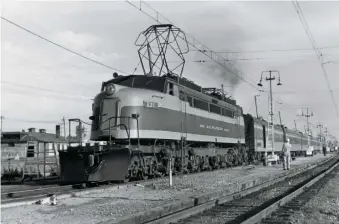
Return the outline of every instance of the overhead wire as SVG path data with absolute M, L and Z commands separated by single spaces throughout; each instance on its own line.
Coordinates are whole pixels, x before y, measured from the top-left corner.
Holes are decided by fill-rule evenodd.
M 12 85 L 16 87 L 22 87 L 26 88 L 35 89 L 37 90 L 49 92 L 64 95 L 59 97 L 68 97 L 66 96 L 75 97 L 79 97 L 83 99 L 87 98 L 91 98 L 86 96 L 73 94 L 68 94 L 60 92 L 50 89 L 42 88 L 29 85 L 18 84 L 18 83 L 7 81 L 1 80 L 0 82 L 4 84 L 7 84 Z M 13 90 L 15 91 L 16 90 L 12 89 Z
M 323 63 L 322 53 L 318 47 L 310 30 L 306 20 L 304 16 L 301 8 L 298 2 L 296 1 L 294 1 L 292 2 L 294 6 L 300 20 L 309 39 L 315 52 L 322 69 L 331 97 L 333 103 L 335 108 L 336 114 L 339 120 L 339 113 L 337 104 L 334 98 L 333 92 L 330 84 L 326 70 L 324 67 L 324 61 Z
M 261 50 L 243 51 L 218 51 L 218 53 L 233 54 L 250 53 L 260 53 L 277 52 L 283 52 L 300 51 L 309 51 L 314 50 L 311 48 L 297 48 L 293 49 L 284 49 L 266 50 Z M 335 48 L 339 48 L 339 45 L 336 45 L 332 46 L 327 46 L 319 48 L 320 49 L 326 49 Z
M 314 89 L 316 90 L 308 90 L 292 91 L 282 91 L 274 92 L 274 94 L 281 94 L 283 95 L 288 94 L 286 95 L 291 94 L 308 94 L 316 92 L 324 92 L 329 90 L 320 90 Z M 334 88 L 336 89 L 332 89 L 332 91 L 339 91 L 339 88 Z M 265 90 L 264 92 L 266 92 Z
M 246 61 L 263 60 L 275 60 L 284 59 L 288 58 L 291 59 L 291 56 L 285 56 L 281 57 L 262 57 L 246 58 L 238 58 L 230 59 L 226 59 L 226 61 Z M 313 55 L 295 55 L 296 59 L 304 59 L 309 57 L 313 57 Z M 193 62 L 211 62 L 214 60 L 197 60 Z
M 41 36 L 19 25 L 3 17 L 0 17 L 4 20 L 26 31 L 38 37 L 63 49 L 79 56 L 86 59 L 103 66 L 122 73 L 124 74 L 128 74 L 124 72 L 115 68 L 106 65 L 102 63 L 89 58 L 71 50 L 60 45 Z M 254 85 L 241 78 L 244 81 L 252 86 Z M 144 12 L 147 15 L 154 20 L 154 18 L 146 13 Z M 163 17 L 169 21 L 167 18 L 160 14 Z M 131 4 L 128 0 L 127 2 Z M 157 19 L 156 21 L 160 23 Z M 199 48 L 198 50 L 201 52 L 201 51 Z M 258 88 L 254 86 L 256 89 Z M 133 4 L 132 4 L 133 6 L 135 5 Z M 193 46 L 195 47 L 194 44 Z M 251 108 L 253 105 L 252 103 L 252 105 Z M 146 4 L 145 2 L 144 4 Z M 325 46 L 324 48 L 326 48 Z M 301 50 L 300 48 L 299 50 Z M 281 51 L 283 51 L 282 49 Z M 215 51 L 214 53 L 216 53 Z M 220 51 L 219 53 L 221 53 Z M 330 91 L 332 91 L 331 89 Z M 158 15 L 158 12 L 157 13 Z
M 299 108 L 303 106 L 304 105 L 292 105 L 282 102 L 280 102 L 276 100 L 274 100 L 274 101 L 281 106 L 278 107 L 282 107 L 280 109 L 276 109 L 277 111 L 281 111 L 282 117 L 284 114 L 284 112 L 282 112 L 282 109 L 290 109 L 294 111 L 295 111 L 296 108 L 294 107 L 298 107 Z M 296 115 L 297 119 L 295 120 L 300 120 L 300 119 L 304 121 L 306 124 L 307 119 L 304 117 L 303 117 Z M 275 114 L 274 119 L 274 120 L 278 120 L 279 119 L 278 114 L 279 113 Z M 253 103 L 249 111 L 248 110 L 248 114 L 251 109 L 252 109 L 253 105 Z M 314 125 L 310 122 L 309 120 L 309 124 L 312 124 L 313 127 Z M 290 121 L 289 124 L 291 123 Z M 283 118 L 282 119 L 283 121 Z M 280 124 L 280 121 L 279 122 Z
M 252 108 L 255 103 L 255 101 L 253 101 L 253 102 L 247 113 L 248 115 L 249 113 L 250 112 Z
M 191 46 L 196 49 L 203 54 L 208 57 L 216 63 L 223 67 L 224 69 L 228 70 L 231 74 L 235 76 L 239 79 L 245 82 L 255 89 L 259 90 L 258 87 L 254 84 L 248 81 L 239 75 L 241 72 L 232 64 L 227 62 L 224 57 L 215 52 L 211 50 L 205 45 L 196 39 L 185 32 L 185 35 L 193 39 L 193 43 L 187 40 L 187 43 Z M 174 23 L 172 22 L 167 18 L 159 12 L 149 5 L 143 1 L 140 0 L 140 6 L 139 8 L 134 4 L 127 0 L 124 0 L 139 11 L 143 13 L 150 18 L 160 24 L 162 24 L 159 19 L 159 15 L 160 16 L 169 22 L 170 24 L 174 25 Z M 155 12 L 156 12 L 157 17 L 155 18 L 143 10 L 141 6 L 143 4 L 147 6 Z M 200 48 L 195 45 L 195 42 L 199 44 L 204 48 L 202 49 Z M 213 58 L 213 55 L 219 59 L 221 59 L 222 60 L 217 60 Z M 207 51 L 210 52 L 211 56 L 207 54 Z
M 58 123 L 58 121 L 54 120 L 53 121 L 39 120 L 32 120 L 18 119 L 14 118 L 14 119 L 10 117 L 6 117 L 6 120 L 16 121 L 18 122 L 33 123 L 38 123 L 53 124 Z
M 3 90 L 12 94 L 14 94 L 26 96 L 41 97 L 46 98 L 50 98 L 62 100 L 67 100 L 76 102 L 87 101 L 91 100 L 92 99 L 78 98 L 79 99 L 67 97 L 64 96 L 48 95 L 45 94 L 28 91 L 24 91 L 15 89 L 7 88 L 3 88 Z
M 2 19 L 11 24 L 31 34 L 56 46 L 60 48 L 78 56 L 95 63 L 110 69 L 124 74 L 129 74 L 125 72 L 116 68 L 110 66 L 97 61 L 90 58 L 74 51 L 59 44 L 44 37 L 14 22 L 1 16 Z

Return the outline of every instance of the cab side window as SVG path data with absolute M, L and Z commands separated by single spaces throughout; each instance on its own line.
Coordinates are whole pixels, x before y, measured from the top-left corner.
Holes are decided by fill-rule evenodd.
M 175 96 L 179 96 L 179 91 L 178 86 L 173 83 L 169 82 L 168 81 L 168 86 L 167 93 L 170 95 Z

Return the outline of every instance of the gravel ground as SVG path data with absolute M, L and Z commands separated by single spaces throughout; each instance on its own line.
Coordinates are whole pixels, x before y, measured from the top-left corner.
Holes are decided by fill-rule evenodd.
M 98 193 L 92 193 L 77 197 L 59 200 L 56 206 L 44 205 L 33 205 L 10 208 L 3 208 L 1 212 L 2 223 L 83 223 L 95 223 L 142 211 L 173 201 L 181 200 L 197 194 L 205 193 L 222 190 L 227 188 L 231 191 L 235 191 L 239 190 L 239 183 L 246 181 L 257 179 L 261 177 L 276 175 L 283 172 L 282 165 L 268 167 L 258 166 L 248 166 L 216 171 L 183 176 L 184 177 L 177 176 L 173 177 L 173 186 L 168 188 L 168 180 L 160 179 L 154 180 L 150 180 L 143 186 L 138 185 L 118 188 L 106 189 Z M 324 159 L 323 155 L 318 155 L 308 158 L 299 158 L 290 164 L 292 169 L 300 166 Z
M 318 195 L 310 200 L 301 210 L 295 213 L 291 218 L 293 224 L 335 224 L 339 223 L 339 173 L 337 173 L 335 178 L 330 180 L 323 189 L 321 189 Z
M 241 217 L 250 211 L 262 205 L 268 201 L 273 199 L 288 191 L 292 188 L 308 179 L 316 173 L 321 172 L 324 168 L 316 170 L 308 171 L 308 175 L 302 174 L 293 177 L 281 183 L 277 183 L 269 187 L 258 192 L 255 192 L 237 200 L 218 205 L 204 212 L 187 218 L 178 222 L 178 224 L 214 223 L 240 223 Z

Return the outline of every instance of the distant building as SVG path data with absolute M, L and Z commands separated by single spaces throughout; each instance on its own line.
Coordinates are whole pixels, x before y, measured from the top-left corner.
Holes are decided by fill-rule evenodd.
M 63 150 L 67 149 L 67 141 L 62 137 L 60 137 L 60 127 L 61 126 L 57 125 L 56 130 L 56 134 L 52 133 L 46 133 L 46 129 L 39 129 L 39 132 L 34 128 L 29 128 L 28 131 L 23 130 L 20 132 L 3 132 L 1 138 L 1 159 L 2 163 L 1 172 L 5 169 L 11 168 L 12 169 L 18 168 L 19 170 L 23 168 L 29 164 L 29 167 L 36 167 L 39 162 L 39 168 L 40 172 L 46 174 L 46 166 L 52 165 L 53 166 L 58 166 L 58 150 Z
M 5 159 L 9 157 L 15 157 L 19 156 L 20 158 L 27 157 L 31 157 L 33 152 L 26 148 L 29 141 L 36 142 L 40 152 L 46 150 L 46 154 L 49 155 L 53 152 L 54 149 L 59 150 L 66 149 L 67 145 L 67 141 L 66 141 L 58 134 L 50 133 L 46 133 L 46 129 L 40 129 L 37 133 L 35 128 L 29 128 L 27 133 L 24 129 L 22 132 L 3 132 L 1 138 L 1 158 Z

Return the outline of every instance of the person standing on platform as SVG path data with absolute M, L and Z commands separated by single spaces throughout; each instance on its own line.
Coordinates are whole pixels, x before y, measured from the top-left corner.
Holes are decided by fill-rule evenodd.
M 286 170 L 286 169 L 288 170 L 290 169 L 291 155 L 290 150 L 291 148 L 290 141 L 288 138 L 283 145 L 282 149 L 284 162 L 283 163 L 283 169 Z

